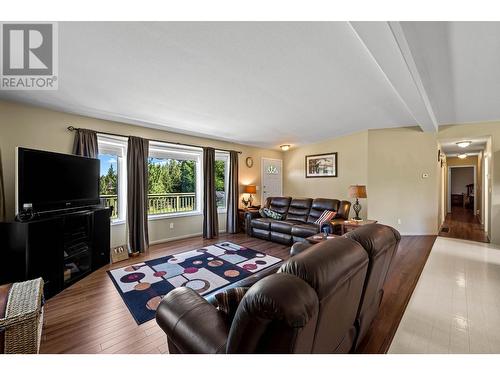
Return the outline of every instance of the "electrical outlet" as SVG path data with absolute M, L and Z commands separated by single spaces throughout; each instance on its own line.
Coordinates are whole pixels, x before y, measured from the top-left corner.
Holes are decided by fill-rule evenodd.
M 172 221 L 170 224 L 170 229 L 174 229 L 174 224 Z
M 403 223 L 402 222 L 402 221 L 399 217 L 397 220 L 398 225 L 399 224 Z

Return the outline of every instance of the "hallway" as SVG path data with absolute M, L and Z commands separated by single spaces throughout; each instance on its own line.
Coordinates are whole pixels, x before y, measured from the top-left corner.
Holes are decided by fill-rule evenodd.
M 485 231 L 484 230 L 477 217 L 474 215 L 472 210 L 454 206 L 452 208 L 452 212 L 447 214 L 444 222 L 439 233 L 439 236 L 444 237 L 468 240 L 488 243 L 489 241 Z

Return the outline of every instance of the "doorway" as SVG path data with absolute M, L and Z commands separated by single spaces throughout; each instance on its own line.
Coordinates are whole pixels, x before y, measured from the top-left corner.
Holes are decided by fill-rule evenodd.
M 269 196 L 270 197 L 282 196 L 282 160 L 278 159 L 262 158 L 262 169 L 261 173 L 262 181 L 262 197 L 261 201 L 263 205 Z
M 456 139 L 440 142 L 441 151 L 444 155 L 440 164 L 442 169 L 441 178 L 440 203 L 440 216 L 442 220 L 439 236 L 482 242 L 489 242 L 488 236 L 485 230 L 485 219 L 488 215 L 490 210 L 487 194 L 489 182 L 485 177 L 490 167 L 488 161 L 489 152 L 487 147 L 488 137 L 480 139 L 474 139 L 465 141 Z M 465 142 L 465 146 L 459 145 Z
M 474 216 L 477 215 L 477 196 L 476 191 L 477 187 L 476 170 L 476 165 L 463 165 L 461 166 L 449 166 L 448 169 L 448 213 L 453 213 L 453 211 L 462 212 L 470 216 Z

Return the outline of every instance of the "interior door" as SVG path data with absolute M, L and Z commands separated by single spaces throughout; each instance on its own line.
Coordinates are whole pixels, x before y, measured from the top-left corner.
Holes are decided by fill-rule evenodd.
M 282 196 L 282 160 L 276 159 L 262 158 L 262 198 L 261 202 L 264 203 L 268 197 L 278 196 Z

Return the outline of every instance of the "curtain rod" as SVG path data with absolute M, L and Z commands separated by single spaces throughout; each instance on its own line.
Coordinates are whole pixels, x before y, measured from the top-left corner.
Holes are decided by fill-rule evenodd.
M 153 139 L 145 138 L 149 141 L 167 143 L 183 146 L 194 147 L 199 148 L 203 148 L 203 146 L 188 144 L 177 142 L 173 142 L 162 140 Z M 96 131 L 96 133 L 101 134 L 120 137 L 124 137 L 126 138 L 129 136 L 125 136 L 121 134 L 112 133 L 108 132 Z M 242 154 L 242 151 L 224 149 L 218 148 L 214 148 L 219 151 L 229 152 L 233 151 L 239 153 L 237 154 Z M 81 128 L 76 128 L 72 126 L 68 126 L 67 128 L 70 132 L 71 131 L 79 130 Z

